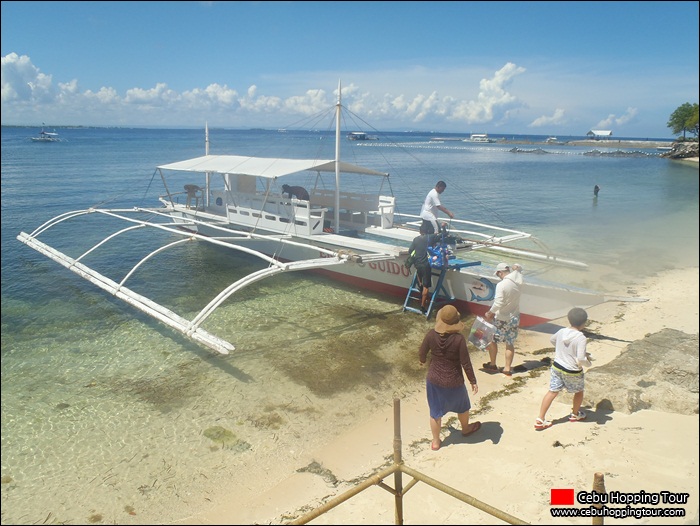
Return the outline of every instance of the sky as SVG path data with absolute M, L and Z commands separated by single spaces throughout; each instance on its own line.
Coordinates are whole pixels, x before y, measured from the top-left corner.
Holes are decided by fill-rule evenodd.
M 674 110 L 684 103 L 699 102 L 699 2 L 592 2 L 408 2 L 402 1 L 246 2 L 142 1 L 126 2 L 1 1 L 2 125 L 199 127 L 284 129 L 336 104 L 339 84 L 343 103 L 374 130 L 581 136 L 592 130 L 611 130 L 614 137 L 673 138 L 667 123 Z

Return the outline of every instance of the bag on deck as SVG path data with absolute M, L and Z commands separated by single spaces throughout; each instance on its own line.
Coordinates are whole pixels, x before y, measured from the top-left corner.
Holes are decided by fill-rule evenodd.
M 441 269 L 445 264 L 446 266 L 448 255 L 447 257 L 446 249 L 442 246 L 438 245 L 428 247 L 429 262 L 431 267 L 434 268 Z

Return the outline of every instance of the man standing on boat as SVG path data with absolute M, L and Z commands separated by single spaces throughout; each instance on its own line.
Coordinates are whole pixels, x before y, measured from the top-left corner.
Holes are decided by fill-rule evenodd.
M 450 217 L 450 219 L 454 218 L 454 214 L 440 203 L 439 194 L 443 193 L 447 185 L 443 180 L 437 182 L 436 186 L 427 194 L 426 198 L 421 210 L 420 216 L 423 220 L 423 225 L 426 225 L 428 229 L 427 233 L 433 234 L 439 232 L 439 228 L 437 220 L 437 210 L 441 211 Z

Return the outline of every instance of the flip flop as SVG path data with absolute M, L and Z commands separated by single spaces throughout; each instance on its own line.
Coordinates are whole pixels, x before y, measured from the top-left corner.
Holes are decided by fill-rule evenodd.
M 552 426 L 552 422 L 538 418 L 537 418 L 534 426 L 536 430 L 540 431 L 548 428 Z
M 462 432 L 462 436 L 466 437 L 476 432 L 480 429 L 482 425 L 480 421 L 479 421 L 472 423 L 472 430 L 467 432 L 466 433 Z

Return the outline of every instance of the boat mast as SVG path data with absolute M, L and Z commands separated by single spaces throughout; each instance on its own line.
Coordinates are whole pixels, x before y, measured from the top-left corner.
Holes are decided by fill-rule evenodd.
M 340 222 L 339 218 L 340 200 L 340 170 L 339 166 L 340 160 L 340 129 L 341 107 L 341 84 L 339 80 L 338 89 L 338 95 L 336 109 L 336 134 L 335 157 L 335 166 L 336 182 L 335 195 L 334 218 L 334 231 L 336 234 L 340 233 Z
M 208 171 L 205 178 L 205 191 L 206 193 L 205 204 L 208 208 L 209 204 L 210 177 L 210 173 Z M 209 139 L 208 122 L 205 121 L 205 155 L 209 156 Z

